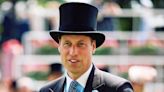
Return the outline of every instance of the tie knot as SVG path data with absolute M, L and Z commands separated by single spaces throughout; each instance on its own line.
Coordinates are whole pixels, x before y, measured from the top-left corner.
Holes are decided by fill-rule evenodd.
M 81 92 L 83 89 L 83 87 L 76 81 L 72 81 L 69 88 L 69 92 Z
M 78 87 L 76 86 L 81 85 L 76 81 L 72 81 L 70 85 L 72 87 Z

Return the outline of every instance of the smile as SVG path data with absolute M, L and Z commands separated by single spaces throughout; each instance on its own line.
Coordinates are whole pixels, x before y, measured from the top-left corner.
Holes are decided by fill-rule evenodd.
M 71 59 L 73 60 L 69 60 L 69 62 L 74 63 L 80 62 L 77 60 Z

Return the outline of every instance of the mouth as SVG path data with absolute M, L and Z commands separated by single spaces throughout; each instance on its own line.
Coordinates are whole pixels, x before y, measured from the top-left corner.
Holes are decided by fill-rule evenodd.
M 80 60 L 71 59 L 70 58 L 69 62 L 74 63 L 80 62 L 78 61 Z

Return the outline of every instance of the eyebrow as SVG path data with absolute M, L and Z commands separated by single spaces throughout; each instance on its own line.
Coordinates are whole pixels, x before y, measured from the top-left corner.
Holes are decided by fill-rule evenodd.
M 86 42 L 84 40 L 80 40 L 77 42 Z
M 76 41 L 79 42 L 85 42 L 85 40 L 78 40 L 80 41 Z M 66 39 L 64 42 L 70 42 L 70 41 Z
M 94 39 L 91 37 L 87 35 L 84 36 L 88 36 L 90 39 L 92 44 L 92 42 L 96 39 Z M 64 35 L 60 35 L 58 38 L 59 42 L 61 41 L 61 37 Z M 82 40 L 84 39 L 80 40 L 80 42 L 85 40 Z M 66 41 L 67 41 L 67 40 L 66 39 Z

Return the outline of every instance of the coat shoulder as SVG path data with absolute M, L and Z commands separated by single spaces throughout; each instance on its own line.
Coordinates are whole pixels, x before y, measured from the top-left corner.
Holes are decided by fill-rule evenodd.
M 51 92 L 51 89 L 52 90 L 56 90 L 60 85 L 58 84 L 61 84 L 62 85 L 65 79 L 64 75 L 63 77 L 61 77 L 53 81 L 49 82 L 42 87 L 39 92 Z M 55 91 L 52 91 L 53 92 Z
M 126 79 L 120 77 L 112 74 L 110 73 L 104 72 L 100 70 L 99 69 L 98 74 L 99 74 L 101 83 L 104 83 L 104 87 L 107 89 L 111 89 L 116 91 L 117 90 L 117 92 L 121 92 L 119 91 L 118 90 L 123 90 L 127 88 L 133 90 L 133 88 L 130 82 L 131 81 L 129 81 Z M 132 92 L 134 91 L 130 91 L 128 92 Z M 123 92 L 125 91 L 120 91 Z
M 106 83 L 110 83 L 111 84 L 112 82 L 112 85 L 117 85 L 121 84 L 125 82 L 130 82 L 128 80 L 118 76 L 114 75 L 113 74 L 101 71 L 102 80 L 106 82 Z

